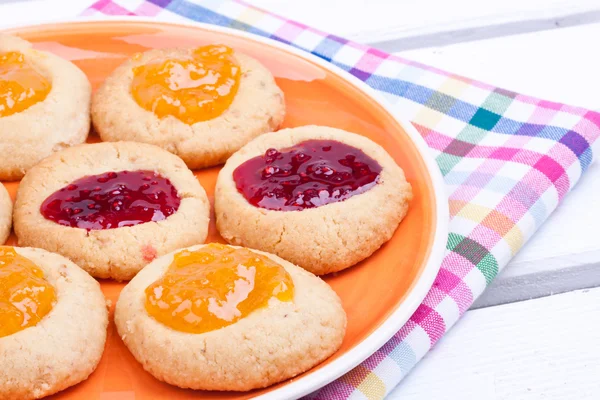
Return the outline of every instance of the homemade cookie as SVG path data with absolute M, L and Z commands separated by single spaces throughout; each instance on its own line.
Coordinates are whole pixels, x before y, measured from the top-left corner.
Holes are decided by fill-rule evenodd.
M 94 95 L 92 107 L 92 117 L 95 128 L 104 141 L 130 140 L 157 145 L 179 156 L 193 169 L 221 164 L 234 152 L 258 135 L 277 129 L 283 120 L 285 112 L 283 94 L 269 71 L 255 59 L 221 45 L 213 45 L 198 48 L 170 49 L 159 49 L 137 54 L 116 69 L 106 80 Z
M 13 204 L 11 199 L 4 185 L 0 184 L 0 244 L 4 244 L 8 238 L 10 234 L 12 223 L 12 216 Z
M 116 306 L 115 321 L 119 334 L 128 348 L 145 369 L 158 379 L 183 388 L 214 390 L 243 391 L 265 387 L 300 374 L 325 360 L 340 347 L 345 333 L 346 316 L 336 293 L 321 279 L 272 254 L 219 244 L 210 244 L 190 247 L 161 257 L 144 268 L 122 291 Z
M 14 213 L 14 228 L 20 245 L 35 246 L 59 253 L 69 258 L 95 277 L 122 280 L 130 279 L 145 265 L 154 259 L 175 249 L 204 242 L 208 232 L 209 203 L 205 192 L 195 177 L 180 158 L 155 146 L 130 142 L 86 144 L 68 149 L 48 157 L 29 171 L 20 183 Z
M 50 53 L 34 50 L 29 42 L 16 37 L 0 34 L 0 153 L 2 157 L 0 164 L 0 180 L 19 180 L 28 169 L 50 154 L 70 146 L 82 143 L 86 140 L 90 127 L 90 108 L 91 86 L 85 74 L 72 63 Z
M 1 246 L 0 251 L 0 357 L 0 399 L 4 400 L 41 398 L 65 389 L 87 379 L 97 366 L 103 353 L 107 334 L 108 316 L 106 303 L 99 284 L 83 270 L 64 257 L 40 249 L 7 247 Z
M 260 136 L 234 154 L 220 171 L 215 190 L 215 207 L 217 228 L 224 239 L 231 243 L 274 253 L 318 275 L 339 271 L 355 264 L 369 256 L 390 239 L 407 212 L 412 190 L 401 169 L 384 149 L 367 138 L 337 129 L 317 126 L 305 126 Z

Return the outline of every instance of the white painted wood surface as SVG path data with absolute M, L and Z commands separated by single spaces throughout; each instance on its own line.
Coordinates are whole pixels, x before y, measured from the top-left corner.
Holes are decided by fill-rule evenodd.
M 586 23 L 600 20 L 600 2 L 596 0 L 506 0 L 493 2 L 474 0 L 455 0 L 451 1 L 431 0 L 313 0 L 293 1 L 271 0 L 251 0 L 250 3 L 326 31 L 363 43 L 367 43 L 388 51 L 395 51 L 505 35 Z
M 600 398 L 600 306 L 600 288 L 596 288 L 510 304 L 469 311 L 387 398 L 396 400 L 596 400 Z
M 592 166 L 576 188 L 477 302 L 476 307 L 487 307 L 470 311 L 389 397 L 395 399 L 518 399 L 600 399 L 599 364 L 600 289 L 572 292 L 575 288 L 600 287 L 600 242 L 596 235 L 600 221 L 600 164 Z M 597 55 L 596 42 L 600 35 L 600 0 L 506 0 L 492 4 L 473 0 L 425 0 L 418 2 L 407 0 L 248 0 L 252 4 L 330 32 L 391 51 L 402 51 L 397 54 L 513 90 L 553 100 L 600 110 L 600 59 Z M 0 26 L 76 16 L 94 0 L 0 0 Z M 492 306 L 561 292 L 565 294 L 491 307 Z M 118 0 L 135 3 L 140 0 Z

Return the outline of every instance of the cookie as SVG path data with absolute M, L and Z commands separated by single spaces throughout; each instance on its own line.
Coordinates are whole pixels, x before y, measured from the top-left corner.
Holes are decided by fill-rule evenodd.
M 97 366 L 103 353 L 107 334 L 108 314 L 105 299 L 98 283 L 84 271 L 64 257 L 40 249 L 0 247 L 0 260 L 4 261 L 0 267 L 0 359 L 2 363 L 0 370 L 0 400 L 41 398 L 65 389 L 87 379 Z M 32 303 L 37 305 L 35 310 L 30 309 Z
M 12 223 L 12 218 L 13 204 L 11 199 L 5 187 L 0 184 L 0 244 L 4 244 L 8 238 L 10 234 Z
M 178 248 L 204 242 L 208 231 L 209 203 L 205 192 L 195 177 L 180 158 L 155 146 L 130 142 L 88 144 L 73 147 L 48 157 L 29 171 L 20 183 L 14 210 L 14 229 L 20 245 L 38 247 L 64 255 L 97 278 L 130 279 L 145 265 L 155 258 Z
M 272 254 L 225 245 L 211 244 L 192 247 L 163 256 L 145 267 L 121 292 L 115 311 L 115 322 L 119 334 L 130 351 L 146 370 L 158 379 L 183 388 L 226 391 L 244 391 L 265 387 L 295 376 L 322 362 L 340 347 L 345 333 L 346 316 L 338 296 L 324 281 L 310 273 Z
M 270 252 L 294 263 L 318 275 L 339 271 L 349 267 L 368 257 L 390 239 L 407 212 L 412 192 L 402 170 L 382 147 L 365 137 L 333 128 L 314 126 L 304 126 L 258 137 L 234 154 L 220 171 L 215 190 L 216 225 L 222 237 L 230 243 Z
M 92 117 L 94 126 L 103 141 L 129 140 L 157 145 L 181 157 L 191 169 L 195 169 L 221 164 L 232 154 L 252 139 L 263 133 L 277 129 L 283 120 L 285 112 L 283 94 L 269 71 L 255 59 L 223 46 L 206 46 L 195 49 L 159 49 L 137 54 L 116 69 L 105 81 L 95 94 L 92 103 Z
M 72 63 L 50 53 L 34 50 L 29 42 L 16 37 L 0 34 L 0 152 L 3 156 L 0 162 L 0 180 L 18 180 L 33 166 L 52 153 L 74 145 L 81 144 L 86 140 L 90 127 L 90 108 L 91 86 L 84 73 Z

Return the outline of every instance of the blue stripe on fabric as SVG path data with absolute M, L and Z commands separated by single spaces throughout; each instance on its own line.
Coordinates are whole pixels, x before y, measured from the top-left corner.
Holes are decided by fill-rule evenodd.
M 392 359 L 400 368 L 403 374 L 406 375 L 412 368 L 416 363 L 416 355 L 410 346 L 405 341 L 401 341 L 387 356 Z

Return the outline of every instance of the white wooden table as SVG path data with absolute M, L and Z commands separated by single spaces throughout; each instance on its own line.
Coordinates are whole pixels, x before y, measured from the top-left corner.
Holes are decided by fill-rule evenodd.
M 456 326 L 390 395 L 390 399 L 446 400 L 481 399 L 497 400 L 570 399 L 600 399 L 600 187 L 600 167 L 596 162 L 540 230 L 502 272 L 491 286 Z M 512 90 L 560 102 L 600 109 L 600 56 L 597 49 L 600 36 L 600 0 L 505 0 L 493 3 L 474 0 L 302 0 L 247 0 L 255 5 L 324 30 L 410 58 Z M 0 25 L 74 16 L 90 4 L 92 0 L 0 0 Z

